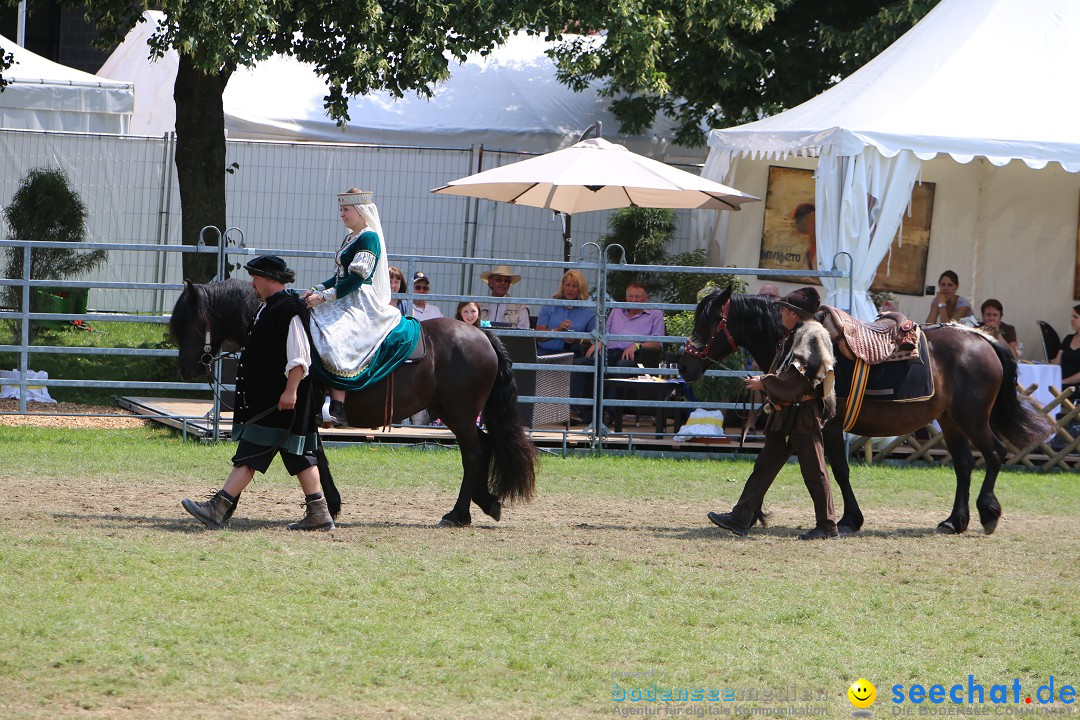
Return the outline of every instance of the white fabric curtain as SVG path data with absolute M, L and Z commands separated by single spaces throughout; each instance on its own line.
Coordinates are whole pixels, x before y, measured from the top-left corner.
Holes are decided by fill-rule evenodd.
M 912 189 L 922 163 L 912 152 L 905 150 L 892 157 L 885 157 L 874 147 L 866 147 L 860 155 L 842 156 L 829 149 L 822 153 L 816 175 L 816 229 L 819 269 L 827 270 L 837 252 L 848 252 L 852 258 L 853 316 L 868 321 L 876 317 L 877 311 L 868 293 L 878 267 L 888 251 L 910 200 Z M 835 278 L 821 278 L 827 294 L 822 302 L 843 308 L 848 304 L 846 281 Z
M 729 211 L 699 210 L 690 213 L 690 239 L 692 249 L 705 249 L 709 254 L 709 259 L 719 265 L 726 263 L 726 248 Z M 700 174 L 700 176 L 735 188 L 735 169 L 737 159 L 734 153 L 713 150 L 709 154 Z

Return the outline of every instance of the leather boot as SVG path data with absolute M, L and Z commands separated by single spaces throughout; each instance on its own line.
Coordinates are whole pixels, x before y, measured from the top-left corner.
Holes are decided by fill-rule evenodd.
M 728 530 L 737 536 L 744 537 L 749 534 L 749 528 L 741 525 L 737 520 L 734 513 L 723 513 L 709 512 L 707 515 L 708 519 L 715 525 L 721 528 Z
M 232 517 L 236 504 L 219 491 L 207 501 L 193 501 L 187 498 L 182 501 L 182 507 L 190 514 L 201 522 L 209 529 L 221 529 Z
M 343 402 L 341 401 L 331 400 L 329 407 L 329 413 L 331 421 L 334 427 L 348 427 L 348 421 Z
M 306 510 L 304 518 L 298 522 L 287 525 L 289 530 L 332 530 L 336 528 L 334 522 L 329 512 L 325 496 L 314 500 L 305 501 Z

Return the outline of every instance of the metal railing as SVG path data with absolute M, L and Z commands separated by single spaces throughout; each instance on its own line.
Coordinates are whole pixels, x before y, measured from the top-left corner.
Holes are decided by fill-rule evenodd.
M 559 332 L 560 340 L 587 340 L 607 347 L 609 342 L 661 342 L 677 350 L 687 338 L 677 335 L 651 336 L 610 334 L 605 323 L 610 310 L 618 308 L 643 308 L 678 312 L 695 309 L 695 305 L 666 303 L 625 303 L 609 298 L 608 275 L 613 272 L 759 276 L 772 278 L 813 277 L 850 278 L 850 257 L 842 253 L 828 272 L 629 264 L 623 260 L 620 246 L 609 246 L 605 251 L 593 242 L 579 248 L 580 259 L 572 262 L 430 255 L 391 255 L 387 259 L 411 279 L 413 271 L 441 264 L 461 268 L 461 273 L 476 273 L 496 265 L 509 265 L 515 268 L 537 268 L 576 269 L 596 279 L 596 288 L 588 301 L 573 301 L 542 297 L 512 297 L 512 301 L 538 310 L 543 306 L 588 307 L 597 314 L 596 328 L 591 332 Z M 19 413 L 25 413 L 28 386 L 107 388 L 111 389 L 208 391 L 205 383 L 149 381 L 135 379 L 120 381 L 53 378 L 42 380 L 29 378 L 29 356 L 38 353 L 176 357 L 176 350 L 135 348 L 46 346 L 31 344 L 30 321 L 67 320 L 168 323 L 169 317 L 161 314 L 107 313 L 74 314 L 29 312 L 32 289 L 41 287 L 62 288 L 136 289 L 180 293 L 184 285 L 167 283 L 136 283 L 30 279 L 30 252 L 24 252 L 22 279 L 0 279 L 0 285 L 21 287 L 20 310 L 0 311 L 0 319 L 16 320 L 20 325 L 19 345 L 0 345 L 0 351 L 17 354 L 19 377 L 4 381 L 20 388 Z M 641 408 L 663 408 L 680 412 L 696 408 L 729 410 L 741 407 L 735 403 L 676 400 L 642 400 L 606 398 L 602 391 L 603 379 L 642 375 L 642 368 L 609 367 L 604 352 L 597 352 L 594 365 L 514 364 L 517 370 L 591 374 L 593 396 L 584 398 L 526 395 L 519 397 L 520 402 L 562 405 L 593 405 L 595 422 L 584 430 L 592 444 L 599 447 L 614 432 L 603 424 L 604 409 Z M 158 253 L 215 253 L 220 280 L 232 259 L 273 253 L 288 258 L 325 258 L 329 272 L 334 252 L 246 246 L 243 233 L 233 227 L 223 232 L 208 227 L 203 236 L 225 240 L 217 245 L 188 246 L 116 243 L 42 243 L 0 240 L 0 247 L 88 250 L 96 249 L 138 251 L 153 254 L 148 262 L 157 263 Z M 422 299 L 432 303 L 491 302 L 492 296 L 428 293 Z M 510 328 L 492 329 L 499 335 L 550 339 L 551 332 Z M 706 377 L 741 377 L 748 373 L 744 370 L 707 370 Z M 647 368 L 650 375 L 675 379 L 679 373 L 675 368 Z M 214 437 L 219 437 L 221 408 L 215 396 L 212 414 Z M 395 297 L 412 302 L 416 297 L 409 282 Z M 849 281 L 849 308 L 852 301 Z

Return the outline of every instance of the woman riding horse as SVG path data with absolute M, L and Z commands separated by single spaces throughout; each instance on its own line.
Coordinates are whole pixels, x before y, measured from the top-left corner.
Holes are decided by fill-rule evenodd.
M 339 216 L 348 231 L 335 256 L 336 271 L 334 276 L 301 295 L 311 309 L 311 337 L 317 356 L 314 366 L 317 377 L 330 389 L 331 399 L 329 414 L 334 425 L 340 428 L 348 424 L 344 403 L 346 391 L 359 390 L 384 378 L 413 352 L 420 334 L 419 321 L 405 316 L 390 303 L 390 279 L 382 226 L 372 193 L 352 188 L 338 196 Z

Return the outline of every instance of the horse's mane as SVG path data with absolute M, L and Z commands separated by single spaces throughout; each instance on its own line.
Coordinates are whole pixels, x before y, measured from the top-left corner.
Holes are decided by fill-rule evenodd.
M 784 332 L 775 303 L 771 299 L 758 295 L 734 294 L 730 297 L 731 307 L 729 314 L 729 322 L 738 322 L 738 336 L 748 338 L 757 338 L 768 341 L 770 345 L 775 345 Z
M 221 332 L 224 338 L 242 344 L 247 327 L 258 301 L 250 284 L 234 277 L 224 281 L 201 284 L 189 284 L 175 305 L 169 323 L 169 330 L 172 337 L 178 339 L 184 336 L 186 329 L 205 327 L 208 320 L 214 327 L 216 332 Z

